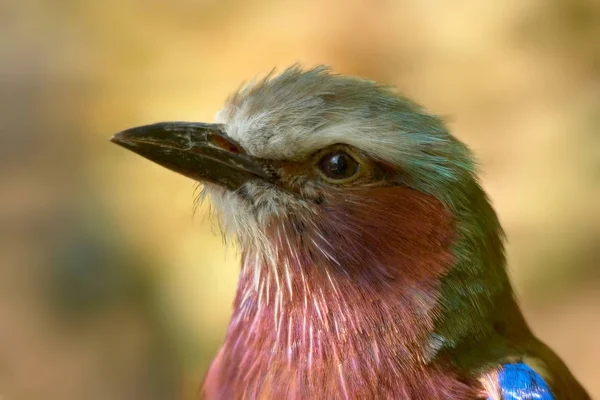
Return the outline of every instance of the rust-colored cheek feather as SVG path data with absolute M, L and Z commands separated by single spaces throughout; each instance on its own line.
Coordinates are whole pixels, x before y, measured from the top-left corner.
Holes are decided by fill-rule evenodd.
M 419 362 L 425 358 L 422 345 L 434 327 L 439 279 L 452 265 L 453 257 L 450 251 L 453 235 L 451 216 L 435 198 L 406 188 L 395 187 L 347 192 L 326 199 L 323 213 L 315 224 L 302 224 L 293 217 L 272 226 L 270 237 L 275 254 L 273 259 L 251 251 L 244 252 L 242 273 L 234 306 L 234 314 L 224 345 L 212 367 L 205 384 L 207 397 L 217 399 L 244 398 L 306 398 L 341 399 L 345 398 L 444 399 L 476 399 L 478 392 L 442 365 L 428 366 Z

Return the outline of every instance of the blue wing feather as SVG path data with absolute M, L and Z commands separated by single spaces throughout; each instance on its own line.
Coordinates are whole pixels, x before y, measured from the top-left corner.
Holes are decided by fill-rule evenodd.
M 555 399 L 548 385 L 541 376 L 526 364 L 521 362 L 521 363 L 504 364 L 498 374 L 498 382 L 504 400 L 555 400 Z

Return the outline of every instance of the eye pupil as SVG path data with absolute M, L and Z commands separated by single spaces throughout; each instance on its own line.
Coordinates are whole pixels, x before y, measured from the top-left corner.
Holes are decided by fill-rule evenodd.
M 328 161 L 327 166 L 328 172 L 332 175 L 344 175 L 345 171 L 347 170 L 348 164 L 347 156 L 341 154 L 337 154 L 330 157 Z
M 339 180 L 348 178 L 354 175 L 358 169 L 358 163 L 349 155 L 343 152 L 339 152 L 330 154 L 323 157 L 320 162 L 320 168 L 325 175 L 330 178 Z

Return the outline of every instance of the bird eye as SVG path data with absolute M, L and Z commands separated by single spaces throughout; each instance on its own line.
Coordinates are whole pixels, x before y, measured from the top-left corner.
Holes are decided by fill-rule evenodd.
M 337 151 L 339 152 L 330 153 L 321 158 L 318 164 L 318 166 L 322 173 L 328 178 L 338 181 L 346 180 L 354 176 L 359 171 L 359 165 L 357 161 L 347 153 Z

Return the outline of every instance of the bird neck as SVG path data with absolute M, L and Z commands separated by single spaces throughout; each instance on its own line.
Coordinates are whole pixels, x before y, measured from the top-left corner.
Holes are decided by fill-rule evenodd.
M 368 191 L 369 204 L 382 212 L 373 215 L 360 193 L 337 204 L 330 200 L 322 224 L 304 225 L 299 235 L 298 220 L 278 225 L 269 233 L 270 249 L 266 252 L 254 248 L 242 254 L 242 269 L 232 317 L 218 364 L 211 370 L 226 387 L 259 396 L 280 387 L 285 398 L 295 388 L 334 395 L 342 393 L 362 393 L 367 397 L 417 392 L 430 398 L 472 398 L 463 394 L 474 390 L 442 363 L 430 364 L 429 344 L 441 313 L 440 298 L 443 288 L 441 277 L 448 274 L 455 262 L 452 245 L 455 237 L 452 218 L 446 208 L 434 198 L 408 189 L 402 193 L 396 188 Z M 408 383 L 421 382 L 416 388 Z

